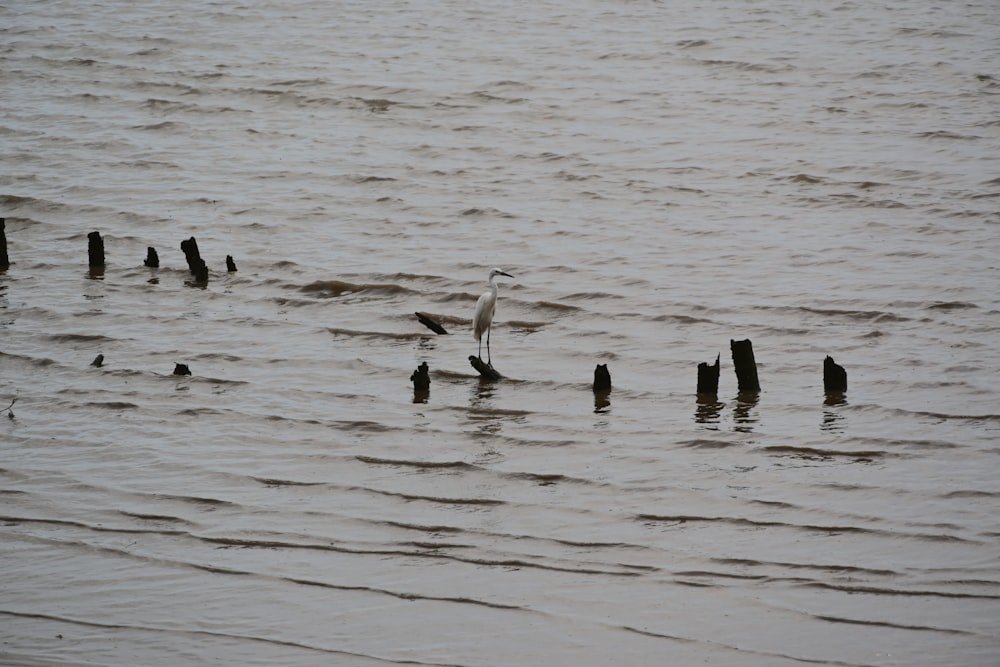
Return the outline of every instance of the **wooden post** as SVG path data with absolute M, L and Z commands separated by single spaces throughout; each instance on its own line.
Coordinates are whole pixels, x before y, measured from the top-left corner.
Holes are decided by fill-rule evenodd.
M 9 268 L 10 264 L 8 255 L 7 242 L 5 231 L 5 218 L 0 218 L 0 271 L 5 271 Z
M 749 339 L 737 341 L 731 339 L 731 350 L 738 381 L 738 388 L 740 393 L 758 393 L 760 388 L 752 345 Z
M 415 314 L 419 321 L 434 332 L 440 335 L 447 335 L 448 333 L 443 327 L 442 325 L 425 313 L 415 312 Z
M 697 394 L 706 396 L 717 395 L 720 370 L 720 352 L 714 364 L 710 366 L 707 362 L 702 362 L 698 364 Z
M 192 237 L 187 240 L 181 242 L 181 249 L 184 253 L 191 273 L 195 277 L 195 282 L 200 283 L 208 282 L 208 274 L 207 265 L 201 257 L 195 237 Z
M 102 367 L 104 360 L 104 355 L 99 353 L 91 363 L 90 366 L 95 367 Z
M 606 364 L 598 364 L 595 369 L 594 373 L 593 392 L 611 392 L 612 386 L 611 377 Z
M 157 252 L 154 247 L 147 247 L 147 256 L 144 262 L 144 266 L 152 268 L 159 268 L 159 260 Z
M 188 376 L 192 374 L 187 364 L 175 363 L 175 368 L 172 375 L 177 375 Z
M 494 381 L 500 380 L 504 377 L 492 367 L 484 362 L 478 357 L 474 355 L 470 355 L 469 358 L 470 364 L 479 372 L 483 379 Z
M 835 363 L 834 359 L 828 355 L 824 361 L 824 389 L 827 394 L 846 393 L 847 389 L 847 377 L 846 370 L 841 366 Z
M 104 243 L 100 233 L 96 230 L 88 234 L 88 252 L 89 266 L 93 269 L 99 269 L 105 267 L 105 258 Z
M 226 258 L 227 272 L 237 272 L 237 268 L 232 256 L 228 254 Z
M 410 379 L 413 384 L 415 391 L 423 391 L 425 392 L 429 390 L 430 381 L 428 364 L 423 361 L 411 375 Z

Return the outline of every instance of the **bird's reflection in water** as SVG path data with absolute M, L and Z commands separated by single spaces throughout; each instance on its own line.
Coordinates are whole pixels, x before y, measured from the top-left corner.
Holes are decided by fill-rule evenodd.
M 725 404 L 719 400 L 716 394 L 698 394 L 696 398 L 696 407 L 694 417 L 695 422 L 710 430 L 718 430 L 719 426 L 721 411 Z
M 759 394 L 755 392 L 742 392 L 737 395 L 733 413 L 734 427 L 734 431 L 749 433 L 753 431 L 753 427 L 759 420 L 756 409 L 759 399 Z

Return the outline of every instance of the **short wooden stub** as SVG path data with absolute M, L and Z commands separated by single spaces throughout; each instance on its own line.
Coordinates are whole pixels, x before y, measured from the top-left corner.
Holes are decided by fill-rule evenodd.
M 593 392 L 609 392 L 612 387 L 611 377 L 606 364 L 598 364 L 595 369 L 594 373 Z
M 104 360 L 104 355 L 99 353 L 91 363 L 90 366 L 95 367 L 102 367 Z
M 698 373 L 697 384 L 697 394 L 706 396 L 718 394 L 718 387 L 720 371 L 720 355 L 718 355 L 714 365 L 710 365 L 706 362 L 699 363 L 697 369 Z
M 105 256 L 104 243 L 100 233 L 96 230 L 88 234 L 88 254 L 89 266 L 93 268 L 101 268 L 105 266 Z
M 492 367 L 484 362 L 478 357 L 474 355 L 470 355 L 469 358 L 470 364 L 479 372 L 483 379 L 494 381 L 500 380 L 504 377 Z
M 144 266 L 151 268 L 159 268 L 159 261 L 158 254 L 154 247 L 151 246 L 147 248 L 147 255 L 144 261 Z
M 434 332 L 440 335 L 447 335 L 448 333 L 441 324 L 425 313 L 415 312 L 415 314 L 419 321 Z
M 190 376 L 191 372 L 187 364 L 176 363 L 173 375 Z
M 410 379 L 413 384 L 414 390 L 419 392 L 421 391 L 425 392 L 429 390 L 430 381 L 428 364 L 423 361 L 411 375 Z
M 847 389 L 847 377 L 846 370 L 841 366 L 835 363 L 834 359 L 828 355 L 824 361 L 824 389 L 827 394 L 846 393 Z
M 758 393 L 760 388 L 751 340 L 747 339 L 741 341 L 731 340 L 731 348 L 732 356 L 738 381 L 738 388 L 740 393 Z
M 227 254 L 226 259 L 227 272 L 237 272 L 237 268 L 232 256 Z
M 5 219 L 0 217 L 0 271 L 6 271 L 10 265 L 7 246 L 7 242 L 5 230 Z

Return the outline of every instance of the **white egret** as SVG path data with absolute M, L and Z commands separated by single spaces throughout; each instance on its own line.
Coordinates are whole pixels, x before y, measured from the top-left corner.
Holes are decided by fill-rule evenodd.
M 495 311 L 498 292 L 498 288 L 495 280 L 497 276 L 504 276 L 513 278 L 513 276 L 498 268 L 493 268 L 489 275 L 489 284 L 491 289 L 480 296 L 477 302 L 473 322 L 473 336 L 479 343 L 479 359 L 481 362 L 482 335 L 485 331 L 488 357 L 487 365 L 491 366 L 489 342 L 491 326 Z

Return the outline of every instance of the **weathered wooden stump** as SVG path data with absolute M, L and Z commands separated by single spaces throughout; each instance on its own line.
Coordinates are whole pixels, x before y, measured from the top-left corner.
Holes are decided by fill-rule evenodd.
M 0 218 L 0 271 L 6 271 L 10 265 L 8 253 L 6 233 L 5 232 L 5 218 Z
M 105 267 L 105 252 L 103 239 L 98 231 L 94 231 L 88 234 L 88 252 L 89 266 L 92 268 L 101 268 Z
M 226 259 L 227 272 L 237 272 L 237 268 L 232 256 L 227 254 Z
M 847 377 L 846 370 L 841 366 L 835 363 L 834 359 L 828 355 L 824 361 L 824 389 L 827 394 L 846 393 L 847 389 Z
M 442 325 L 425 313 L 415 312 L 415 314 L 419 321 L 434 332 L 440 335 L 447 335 L 448 333 Z
M 720 371 L 720 360 L 721 354 L 718 354 L 714 365 L 710 365 L 706 362 L 699 363 L 697 369 L 698 373 L 696 394 L 706 396 L 717 395 Z
M 187 364 L 175 363 L 175 368 L 172 375 L 186 376 L 190 376 L 191 372 Z
M 479 372 L 483 379 L 494 381 L 500 380 L 504 377 L 490 365 L 487 364 L 478 357 L 474 355 L 470 355 L 469 358 L 470 364 Z
M 595 369 L 594 373 L 593 392 L 610 392 L 612 387 L 611 377 L 606 364 L 598 364 Z
M 740 393 L 760 393 L 760 388 L 751 340 L 747 339 L 740 341 L 731 340 L 731 350 L 738 381 L 738 388 Z
M 208 271 L 207 266 L 200 254 L 195 237 L 193 237 L 181 242 L 181 249 L 184 253 L 188 264 L 190 273 L 193 275 L 196 283 L 203 283 L 208 281 Z
M 159 268 L 159 260 L 157 252 L 154 247 L 151 246 L 147 248 L 147 255 L 144 261 L 144 266 L 152 268 Z
M 413 384 L 415 391 L 421 392 L 425 392 L 429 390 L 430 381 L 428 364 L 423 361 L 411 375 L 410 379 Z
M 95 367 L 102 367 L 104 360 L 104 355 L 99 353 L 91 363 L 90 366 Z

